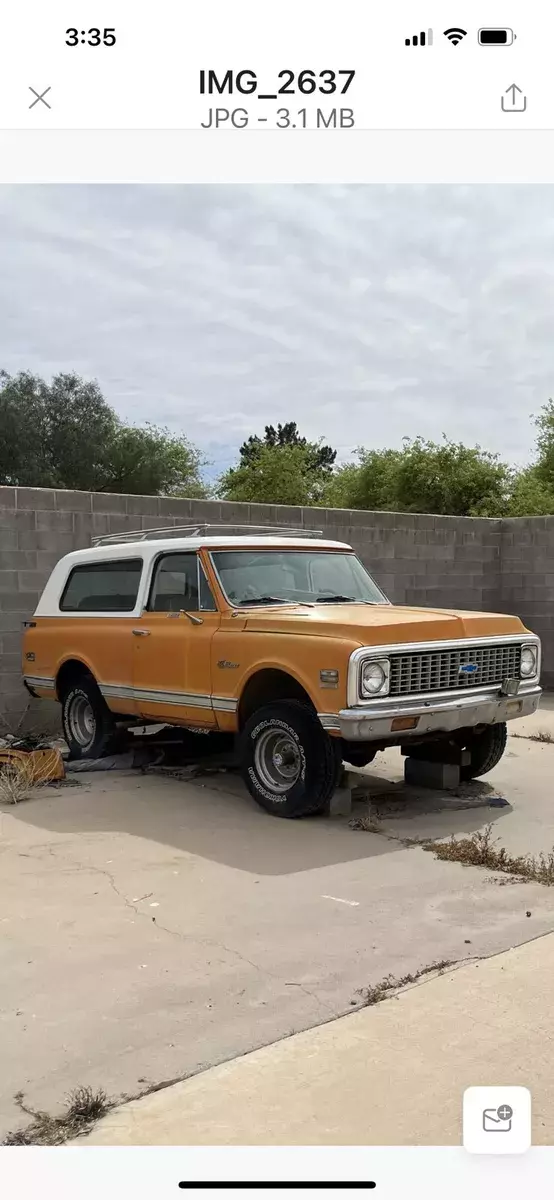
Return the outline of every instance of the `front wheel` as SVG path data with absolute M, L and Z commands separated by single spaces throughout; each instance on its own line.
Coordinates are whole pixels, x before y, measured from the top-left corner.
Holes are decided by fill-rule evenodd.
M 96 759 L 109 752 L 115 735 L 115 721 L 103 698 L 95 681 L 90 675 L 81 675 L 66 690 L 62 698 L 62 721 L 64 736 L 69 748 L 71 759 Z
M 461 781 L 466 782 L 490 772 L 500 761 L 505 751 L 507 740 L 507 723 L 499 723 L 486 727 L 482 732 L 470 734 L 465 743 L 465 748 L 471 755 L 470 764 L 461 768 Z
M 324 731 L 315 712 L 305 705 L 295 700 L 265 706 L 257 711 L 246 723 L 241 738 L 241 769 L 246 785 L 254 799 L 270 814 L 285 818 L 296 818 L 323 811 L 337 784 L 341 768 L 340 740 L 332 738 Z

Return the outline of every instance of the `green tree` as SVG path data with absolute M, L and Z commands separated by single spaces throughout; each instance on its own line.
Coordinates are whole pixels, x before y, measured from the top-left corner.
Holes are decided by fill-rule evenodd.
M 359 465 L 353 469 L 349 466 L 338 471 L 324 497 L 340 494 L 344 507 L 374 510 L 425 512 L 440 514 L 498 516 L 506 513 L 512 484 L 512 471 L 498 456 L 477 447 L 467 447 L 444 438 L 441 443 L 421 439 L 405 439 L 402 449 L 367 450 L 362 448 L 358 452 Z
M 540 478 L 536 465 L 525 469 L 515 475 L 507 513 L 511 517 L 546 515 L 554 513 L 554 489 Z
M 298 446 L 306 449 L 306 460 L 308 467 L 316 473 L 329 475 L 335 462 L 337 452 L 327 445 L 323 445 L 323 438 L 316 442 L 309 442 L 305 437 L 301 437 L 295 422 L 288 422 L 283 425 L 279 423 L 276 430 L 272 425 L 266 426 L 263 440 L 258 435 L 251 435 L 240 447 L 240 461 L 239 466 L 251 466 L 263 447 L 282 448 L 286 446 Z
M 550 398 L 535 419 L 535 425 L 538 430 L 538 434 L 536 443 L 537 459 L 534 471 L 537 479 L 554 492 L 554 401 Z
M 219 480 L 218 494 L 225 499 L 296 505 L 319 504 L 326 484 L 332 480 L 336 451 L 321 441 L 311 442 L 300 435 L 295 421 L 276 427 L 266 425 L 264 439 L 252 434 L 240 447 L 238 465 L 229 469 Z
M 317 503 L 321 493 L 321 474 L 314 472 L 309 449 L 302 445 L 294 444 L 277 447 L 264 444 L 250 461 L 229 470 L 220 478 L 217 493 L 226 500 L 292 505 L 309 505 Z
M 500 516 L 504 515 L 512 484 L 512 473 L 508 465 L 500 461 L 499 456 L 483 450 L 479 446 L 469 447 L 449 441 L 445 436 L 440 444 L 418 438 L 405 444 L 398 474 L 398 498 L 403 510 L 462 515 Z
M 554 402 L 551 398 L 542 408 L 534 421 L 538 432 L 536 444 L 536 461 L 531 465 L 515 473 L 508 511 L 510 517 L 554 514 Z
M 356 494 L 357 486 L 360 473 L 360 462 L 351 462 L 340 466 L 326 479 L 323 485 L 319 502 L 322 506 L 340 509 L 350 509 L 358 506 L 352 501 Z
M 158 494 L 202 498 L 207 496 L 207 489 L 202 481 L 200 473 L 202 460 L 198 452 L 183 435 L 174 435 L 167 429 L 154 426 L 149 423 L 142 427 L 129 426 L 119 423 L 109 450 L 109 455 L 105 465 L 105 481 L 95 490 L 151 495 Z
M 348 468 L 344 469 L 344 481 L 347 485 L 344 498 L 346 507 L 372 510 L 397 510 L 400 502 L 398 495 L 398 479 L 404 451 L 394 449 L 370 450 L 359 448 L 357 454 L 359 462 L 355 470 L 348 475 Z
M 95 382 L 87 382 L 72 374 L 58 374 L 50 383 L 27 372 L 22 372 L 13 378 L 4 372 L 0 373 L 0 482 L 30 486 L 88 488 L 103 470 L 107 446 L 111 444 L 117 424 L 115 415 L 106 403 Z
M 86 381 L 74 373 L 58 374 L 50 383 L 25 371 L 13 376 L 0 371 L 0 484 L 102 491 L 123 491 L 139 494 L 169 494 L 206 495 L 200 476 L 201 461 L 198 453 L 187 439 L 151 425 L 136 428 L 121 421 L 105 400 L 96 381 Z

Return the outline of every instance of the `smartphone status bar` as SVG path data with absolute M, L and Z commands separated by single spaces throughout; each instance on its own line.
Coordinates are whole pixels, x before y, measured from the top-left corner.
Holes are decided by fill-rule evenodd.
M 88 2 L 78 8 L 64 0 L 53 8 L 28 0 L 24 9 L 16 6 L 0 18 L 0 29 L 5 56 L 0 85 L 0 129 L 195 129 L 214 134 L 223 129 L 244 133 L 269 129 L 299 134 L 304 130 L 351 132 L 361 129 L 546 129 L 554 127 L 554 98 L 550 84 L 549 48 L 554 32 L 554 12 L 540 12 L 537 0 L 530 0 L 524 9 L 512 2 L 502 6 L 502 25 L 482 11 L 471 17 L 460 4 L 459 21 L 447 23 L 439 3 L 417 9 L 406 0 L 370 14 L 365 0 L 346 0 L 338 7 L 326 0 L 316 4 L 283 0 L 278 6 L 261 8 L 254 0 L 216 0 L 193 11 L 176 0 L 160 0 L 154 9 L 143 0 Z

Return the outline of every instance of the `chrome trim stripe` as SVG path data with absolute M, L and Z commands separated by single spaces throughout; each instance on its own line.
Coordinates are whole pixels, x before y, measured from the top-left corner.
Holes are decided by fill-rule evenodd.
M 38 676 L 24 675 L 24 680 L 30 687 L 39 687 L 44 689 L 55 690 L 55 679 L 52 677 L 42 677 Z
M 209 695 L 164 691 L 160 689 L 134 689 L 134 699 L 141 700 L 152 703 L 163 703 L 178 706 L 185 706 L 205 708 L 211 708 L 211 698 Z
M 110 684 L 99 684 L 99 687 L 102 694 L 107 697 L 121 698 L 134 699 L 134 690 L 131 686 Z
M 171 705 L 207 708 L 211 708 L 211 697 L 207 695 L 165 691 L 160 689 L 152 690 L 113 685 L 103 685 L 99 686 L 103 695 L 108 697 L 167 704 Z
M 338 714 L 318 713 L 318 717 L 323 728 L 327 731 L 340 731 L 340 723 Z
M 212 696 L 212 703 L 214 710 L 225 712 L 236 712 L 238 707 L 238 700 L 231 698 Z
M 540 679 L 541 661 L 541 642 L 537 635 L 522 632 L 517 634 L 498 635 L 482 637 L 478 636 L 455 639 L 409 642 L 360 647 L 351 654 L 348 669 L 347 694 L 347 703 L 349 707 L 367 704 L 372 705 L 380 698 L 363 698 L 359 690 L 359 671 L 362 661 L 376 657 L 381 658 L 398 653 L 421 653 L 468 648 L 478 645 L 483 647 L 509 643 L 519 643 L 523 645 L 536 645 L 538 650 L 538 668 L 537 673 L 530 682 L 536 683 Z M 426 696 L 410 697 L 423 700 L 439 696 L 444 696 L 452 693 L 442 693 L 436 692 Z M 480 689 L 474 688 L 471 693 L 478 695 Z M 382 702 L 390 701 L 390 697 L 384 695 Z M 395 699 L 401 700 L 402 696 Z
M 107 684 L 101 683 L 99 687 L 102 694 L 107 698 L 114 698 L 128 700 L 143 700 L 150 703 L 167 704 L 177 706 L 193 707 L 218 711 L 235 712 L 238 706 L 238 700 L 207 694 L 164 691 L 160 689 L 145 689 L 135 688 L 129 685 Z

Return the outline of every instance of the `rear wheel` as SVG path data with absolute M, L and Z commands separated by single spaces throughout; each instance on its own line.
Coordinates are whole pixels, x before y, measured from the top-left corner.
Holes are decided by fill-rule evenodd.
M 494 769 L 501 759 L 505 751 L 507 740 L 507 723 L 500 723 L 486 727 L 482 732 L 471 734 L 466 741 L 464 748 L 471 754 L 471 761 L 469 765 L 461 767 L 461 779 L 465 782 L 483 775 Z
M 481 726 L 476 730 L 470 728 L 459 731 L 457 735 L 450 738 L 445 737 L 418 743 L 414 745 L 407 743 L 401 747 L 402 754 L 413 759 L 438 763 L 454 764 L 460 766 L 460 777 L 463 782 L 479 777 L 494 769 L 502 757 L 507 743 L 507 727 L 505 723 Z M 469 755 L 469 763 L 464 761 Z
M 67 686 L 62 697 L 62 720 L 64 736 L 69 748 L 71 758 L 75 759 L 98 758 L 110 751 L 115 737 L 116 728 L 114 719 L 104 700 L 94 679 L 89 674 L 83 674 Z
M 262 707 L 247 721 L 241 737 L 241 770 L 247 787 L 257 803 L 272 815 L 287 818 L 301 817 L 322 811 L 336 788 L 342 766 L 340 741 L 332 738 L 324 731 L 315 712 L 306 705 L 296 701 L 286 701 Z

